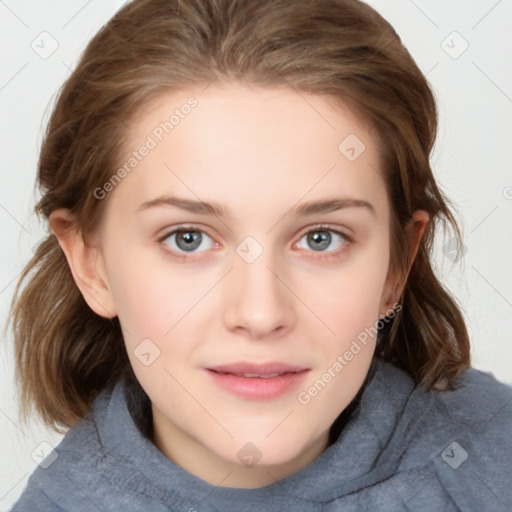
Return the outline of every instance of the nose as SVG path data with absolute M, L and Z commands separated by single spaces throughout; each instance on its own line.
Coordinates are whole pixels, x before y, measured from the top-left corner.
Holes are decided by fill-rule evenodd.
M 256 261 L 249 263 L 240 258 L 235 262 L 235 268 L 230 272 L 229 281 L 226 285 L 228 296 L 224 312 L 224 322 L 227 328 L 232 331 L 245 332 L 248 337 L 255 339 L 261 339 L 277 334 L 282 335 L 291 329 L 295 321 L 295 314 L 293 300 L 294 295 L 287 286 L 285 276 L 277 270 L 275 263 L 265 250 Z

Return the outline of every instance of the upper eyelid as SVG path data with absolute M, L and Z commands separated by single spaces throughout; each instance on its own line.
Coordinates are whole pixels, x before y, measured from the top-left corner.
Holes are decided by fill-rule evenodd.
M 164 240 L 173 234 L 174 234 L 181 231 L 197 231 L 203 233 L 207 235 L 211 238 L 213 239 L 213 237 L 209 234 L 207 230 L 194 226 L 185 225 L 182 225 L 166 230 L 165 229 L 162 235 L 157 238 L 161 241 Z
M 350 234 L 346 234 L 342 229 L 343 228 L 334 227 L 324 224 L 317 224 L 304 229 L 300 231 L 300 236 L 302 236 L 312 231 L 331 231 L 342 235 L 348 238 Z

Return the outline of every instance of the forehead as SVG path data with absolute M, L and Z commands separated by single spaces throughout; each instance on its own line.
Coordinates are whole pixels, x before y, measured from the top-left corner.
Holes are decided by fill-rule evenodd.
M 132 118 L 119 163 L 129 170 L 128 175 L 112 194 L 122 197 L 123 203 L 130 202 L 130 209 L 163 193 L 173 193 L 193 199 L 220 201 L 235 209 L 260 209 L 263 203 L 270 209 L 274 203 L 292 205 L 302 199 L 312 200 L 334 194 L 373 200 L 376 204 L 386 202 L 377 137 L 370 126 L 349 108 L 329 97 L 298 92 L 288 87 L 274 88 L 254 87 L 232 83 L 165 93 L 149 102 Z

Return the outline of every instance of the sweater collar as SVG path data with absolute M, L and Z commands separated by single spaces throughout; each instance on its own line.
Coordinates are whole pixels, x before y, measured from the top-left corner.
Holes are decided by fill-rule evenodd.
M 189 509 L 192 498 L 203 504 L 209 503 L 221 510 L 227 510 L 241 500 L 249 510 L 256 510 L 270 499 L 275 503 L 282 499 L 284 504 L 294 498 L 314 503 L 324 503 L 384 480 L 394 474 L 405 448 L 406 433 L 428 408 L 425 401 L 433 398 L 422 388 L 415 388 L 412 377 L 390 363 L 374 358 L 366 379 L 360 400 L 336 441 L 308 466 L 297 472 L 272 484 L 257 489 L 244 489 L 214 486 L 193 475 L 171 461 L 141 432 L 130 412 L 126 398 L 127 382 L 123 378 L 95 404 L 94 419 L 97 423 L 98 433 L 105 452 L 121 461 L 144 478 L 139 480 L 146 493 L 151 487 L 156 495 L 165 496 L 174 501 L 179 500 Z M 421 394 L 421 400 L 412 398 Z

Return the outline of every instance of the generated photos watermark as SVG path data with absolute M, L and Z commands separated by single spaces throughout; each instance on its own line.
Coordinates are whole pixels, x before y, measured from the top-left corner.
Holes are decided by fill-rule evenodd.
M 374 325 L 366 328 L 357 335 L 356 339 L 353 340 L 349 349 L 345 351 L 343 355 L 338 355 L 335 361 L 327 369 L 320 378 L 315 381 L 307 390 L 303 390 L 298 393 L 297 398 L 302 405 L 306 405 L 324 389 L 349 363 L 362 349 L 359 343 L 366 346 L 369 338 L 377 335 L 379 329 L 391 321 L 394 317 L 402 308 L 401 304 L 396 303 L 386 312 L 386 316 L 376 321 Z
M 163 121 L 156 126 L 146 138 L 144 143 L 136 150 L 132 152 L 132 154 L 116 172 L 100 187 L 96 187 L 93 192 L 94 197 L 99 200 L 103 199 L 143 160 L 154 149 L 164 140 L 165 136 L 169 134 L 185 119 L 198 104 L 198 100 L 191 96 L 187 101 L 178 108 L 176 108 L 168 120 Z

